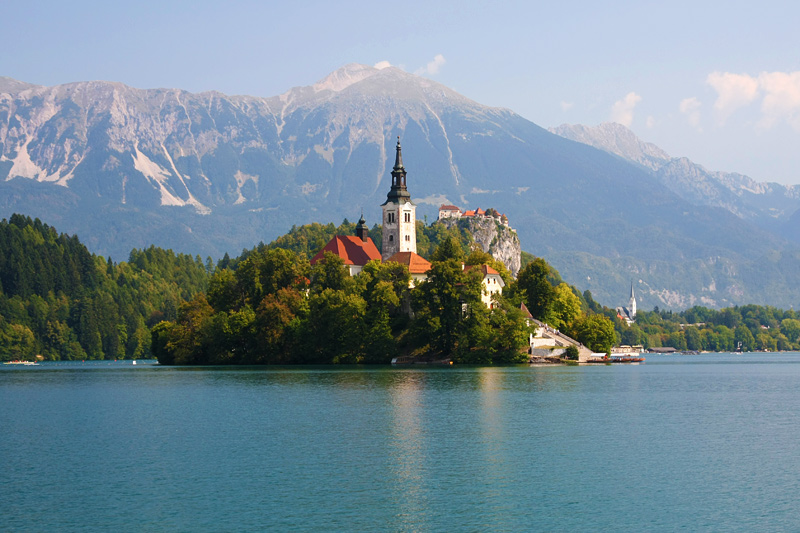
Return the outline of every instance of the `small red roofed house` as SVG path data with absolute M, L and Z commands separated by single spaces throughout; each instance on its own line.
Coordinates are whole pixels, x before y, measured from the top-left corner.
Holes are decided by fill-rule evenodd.
M 473 210 L 468 210 L 464 212 L 463 211 L 462 217 L 474 217 L 475 215 L 475 211 Z
M 426 260 L 414 252 L 398 252 L 387 259 L 387 262 L 391 261 L 406 265 L 411 276 L 410 287 L 416 286 L 416 284 L 427 279 L 427 273 L 431 267 L 431 263 Z
M 483 288 L 481 299 L 486 306 L 490 309 L 494 308 L 493 296 L 496 294 L 501 295 L 505 284 L 499 272 L 487 265 L 476 265 L 478 266 L 468 265 L 464 267 L 465 272 L 474 268 L 479 269 L 483 276 L 482 284 Z
M 381 255 L 371 238 L 367 236 L 368 229 L 362 215 L 356 228 L 357 236 L 344 236 L 338 235 L 333 237 L 311 260 L 309 264 L 313 265 L 320 261 L 324 256 L 325 252 L 330 252 L 343 259 L 345 264 L 348 268 L 351 276 L 358 274 L 369 261 L 374 260 L 381 261 Z

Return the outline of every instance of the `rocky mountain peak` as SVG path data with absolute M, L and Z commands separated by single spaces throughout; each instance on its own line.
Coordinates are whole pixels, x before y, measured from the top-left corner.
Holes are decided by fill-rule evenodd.
M 315 92 L 327 91 L 340 92 L 355 83 L 357 83 L 379 72 L 379 69 L 365 65 L 356 63 L 352 63 L 342 67 L 331 73 L 324 78 L 311 86 Z
M 19 81 L 9 77 L 0 76 L 0 94 L 4 93 L 9 94 L 16 94 L 26 90 L 40 87 L 41 86 Z
M 551 132 L 574 141 L 590 145 L 643 165 L 652 170 L 658 170 L 662 165 L 671 160 L 671 156 L 654 144 L 645 142 L 638 138 L 630 129 L 619 123 L 607 122 L 594 127 L 582 125 L 575 125 L 563 124 L 557 127 L 548 129 Z

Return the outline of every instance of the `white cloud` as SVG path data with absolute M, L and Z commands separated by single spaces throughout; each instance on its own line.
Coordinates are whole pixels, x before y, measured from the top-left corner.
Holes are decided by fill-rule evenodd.
M 374 65 L 374 68 L 381 70 L 392 66 L 390 62 L 385 60 L 379 62 Z
M 641 96 L 634 92 L 630 92 L 622 99 L 614 103 L 611 112 L 611 120 L 627 127 L 630 127 L 633 121 L 633 113 L 636 106 L 641 100 Z
M 415 73 L 417 75 L 425 75 L 423 74 L 433 75 L 437 74 L 446 61 L 442 54 L 437 54 L 432 61 L 428 62 L 426 66 L 416 70 Z
M 687 117 L 689 124 L 695 128 L 700 129 L 700 114 L 701 102 L 695 97 L 690 97 L 682 100 L 679 105 L 679 111 Z
M 574 103 L 572 102 L 561 101 L 560 105 L 562 110 L 566 112 L 567 111 L 571 109 L 574 105 Z
M 646 119 L 646 126 L 649 130 L 650 129 L 654 128 L 657 124 L 657 123 L 656 119 L 652 116 L 648 116 Z
M 759 83 L 757 79 L 746 74 L 740 74 L 713 72 L 707 76 L 706 82 L 716 90 L 718 96 L 714 104 L 714 108 L 717 112 L 720 120 L 723 123 L 736 110 L 753 102 L 758 96 Z
M 784 120 L 794 129 L 800 133 L 800 71 L 796 72 L 762 72 L 757 77 L 746 74 L 738 74 L 714 72 L 708 75 L 707 83 L 715 89 L 718 95 L 714 107 L 722 124 L 736 110 L 761 98 L 761 111 L 762 115 L 757 128 L 767 129 Z
M 761 107 L 763 117 L 758 126 L 767 129 L 784 118 L 795 130 L 800 131 L 800 72 L 787 73 L 779 72 L 765 73 L 760 74 L 758 78 L 759 85 L 765 93 Z

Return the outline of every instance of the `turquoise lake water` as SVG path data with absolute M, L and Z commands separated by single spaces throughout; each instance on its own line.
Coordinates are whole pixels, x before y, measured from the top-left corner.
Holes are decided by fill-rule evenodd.
M 350 367 L 244 368 L 175 368 L 131 362 L 44 363 L 37 367 L 0 367 L 0 530 L 5 531 L 532 531 L 766 531 L 800 531 L 800 353 L 649 356 L 645 364 L 579 367 L 431 368 Z

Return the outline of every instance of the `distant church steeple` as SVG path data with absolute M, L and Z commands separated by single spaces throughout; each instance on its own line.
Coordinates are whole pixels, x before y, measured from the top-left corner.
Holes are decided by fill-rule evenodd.
M 636 304 L 635 294 L 633 281 L 632 280 L 631 285 L 630 299 L 629 306 L 630 316 L 631 320 L 635 320 L 636 312 L 637 311 Z
M 416 225 L 415 214 L 416 206 L 411 202 L 411 198 L 407 188 L 406 176 L 407 174 L 402 161 L 402 151 L 399 137 L 398 135 L 395 164 L 391 173 L 392 178 L 391 187 L 385 203 L 381 206 L 383 211 L 382 252 L 382 260 L 386 260 L 397 252 L 416 252 Z
M 369 229 L 368 228 L 362 211 L 361 216 L 357 224 L 356 229 L 356 235 L 362 242 L 366 242 L 368 238 L 368 233 Z
M 387 202 L 404 200 L 410 201 L 410 195 L 407 189 L 406 176 L 406 171 L 403 165 L 402 158 L 402 152 L 399 135 L 398 138 L 396 148 L 396 157 L 395 164 L 391 173 L 392 179 L 391 189 L 387 196 Z

